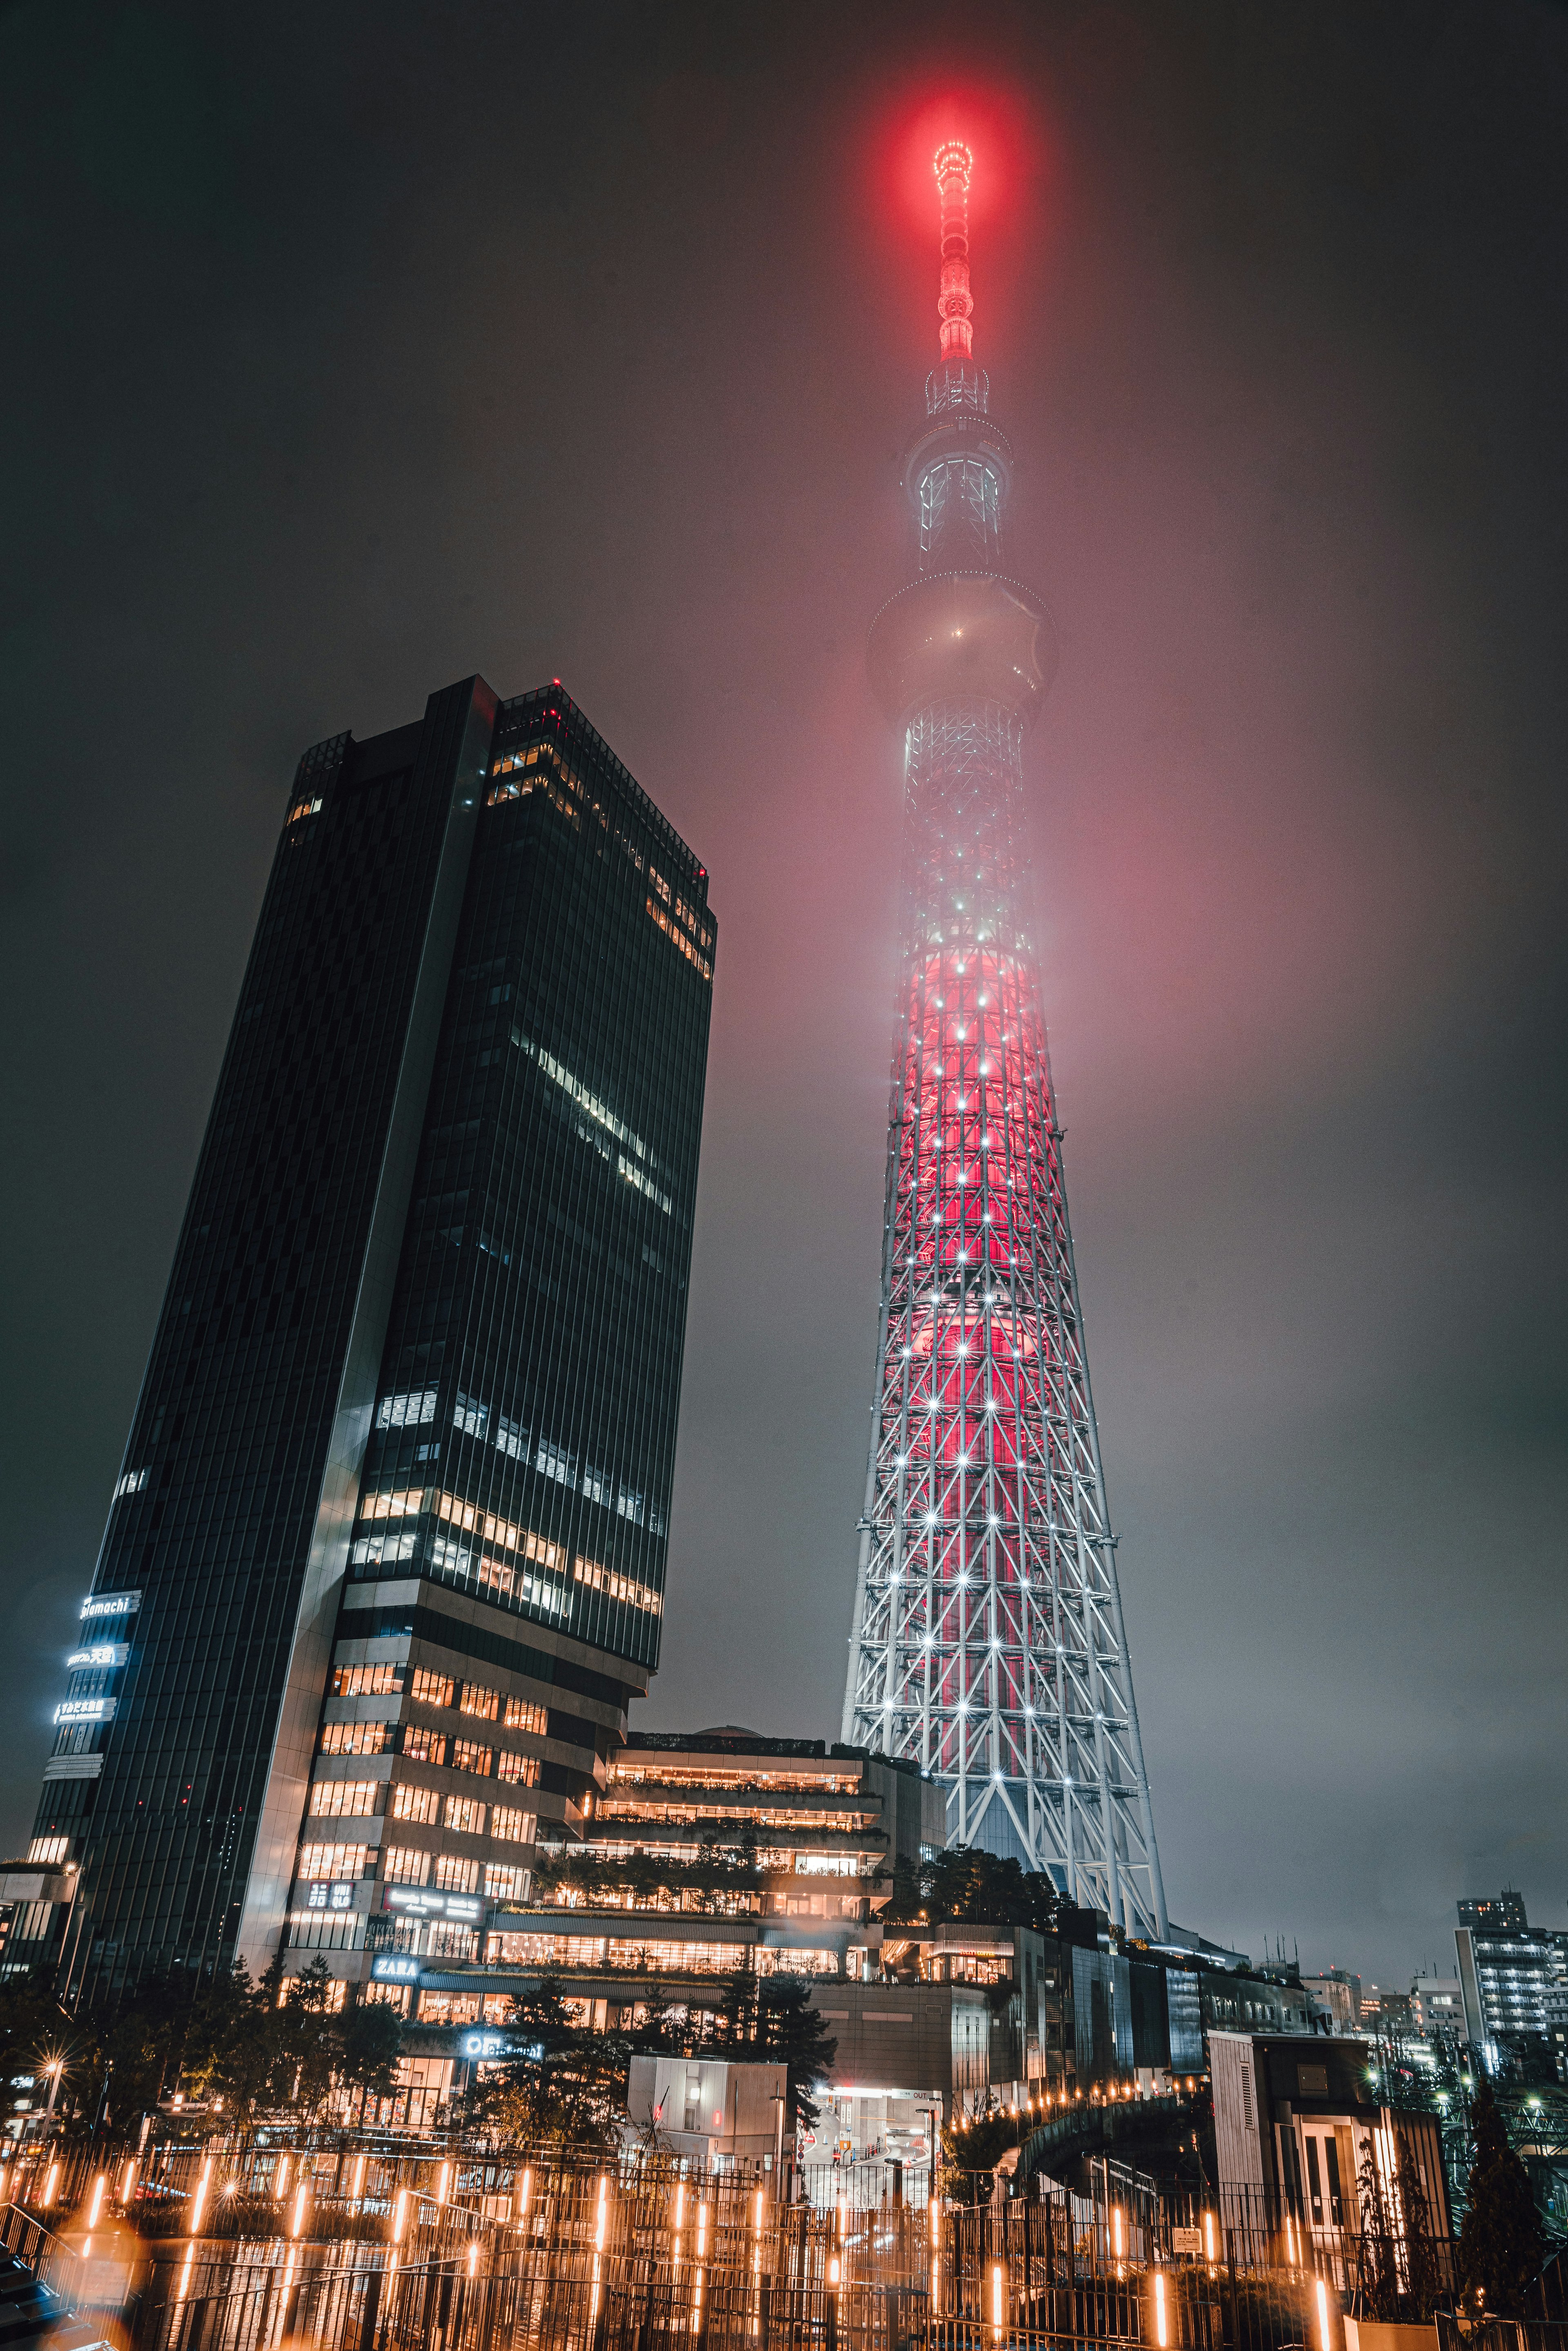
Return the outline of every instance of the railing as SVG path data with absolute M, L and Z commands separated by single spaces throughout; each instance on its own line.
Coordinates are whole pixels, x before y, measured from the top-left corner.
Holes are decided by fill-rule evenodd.
M 350 2144 L 326 2148 L 246 2146 L 159 2150 L 123 2209 L 137 2262 L 120 2274 L 131 2351 L 281 2351 L 290 2341 L 353 2351 L 755 2351 L 787 2342 L 818 2351 L 974 2351 L 1000 2343 L 1145 2346 L 1146 2351 L 1341 2351 L 1354 2264 L 1312 2243 L 1239 2245 L 1233 2230 L 1176 2247 L 1163 2209 L 1133 2177 L 1106 2170 L 1088 2199 L 1037 2179 L 1029 2193 L 983 2207 L 938 2208 L 912 2201 L 776 2204 L 758 2183 L 691 2172 L 655 2149 L 612 2159 L 558 2151 L 395 2155 Z M 57 2163 L 52 2175 L 29 2171 L 22 2183 L 53 2196 L 48 2213 L 14 2205 L 0 2217 L 2 2241 L 77 2310 L 120 2307 L 56 2231 L 74 2198 L 73 2241 L 95 2210 L 109 2220 L 126 2181 L 122 2168 Z M 1568 2351 L 1568 2329 L 1542 2342 L 1500 2341 L 1484 2351 Z

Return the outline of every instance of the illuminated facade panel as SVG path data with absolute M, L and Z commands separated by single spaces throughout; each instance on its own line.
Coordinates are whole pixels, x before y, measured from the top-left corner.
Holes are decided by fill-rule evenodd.
M 1134 1933 L 1165 1938 L 1166 1915 L 1084 1344 L 1031 922 L 1022 748 L 1055 667 L 1051 627 L 1043 601 L 1003 569 L 1003 525 L 1012 464 L 1010 444 L 989 413 L 988 376 L 974 362 L 967 223 L 968 151 L 951 143 L 936 159 L 942 200 L 941 361 L 926 382 L 926 416 L 907 450 L 903 475 L 918 535 L 917 575 L 876 616 L 868 653 L 872 680 L 904 745 L 905 810 L 902 981 L 894 1068 L 873 1426 L 843 1719 L 843 1740 L 916 1761 L 946 1788 L 948 1836 L 1047 1871 L 1075 1905 L 1103 1908 Z

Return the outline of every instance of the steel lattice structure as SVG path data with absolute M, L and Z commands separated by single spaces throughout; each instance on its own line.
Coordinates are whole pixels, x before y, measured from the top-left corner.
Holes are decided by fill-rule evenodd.
M 976 1844 L 1049 1872 L 1069 1897 L 1161 1940 L 1167 1927 L 1083 1338 L 1057 1120 L 1030 925 L 1021 748 L 1055 664 L 1045 606 L 999 568 L 1011 450 L 988 412 L 988 379 L 973 364 L 967 227 L 968 151 L 949 145 L 936 159 L 943 202 L 942 361 L 926 382 L 926 415 L 904 464 L 919 533 L 918 576 L 877 615 L 869 653 L 873 680 L 904 738 L 906 788 L 902 987 L 893 1078 L 882 1297 L 873 1432 L 843 1722 L 845 1740 L 916 1760 L 946 1785 L 950 1841 Z

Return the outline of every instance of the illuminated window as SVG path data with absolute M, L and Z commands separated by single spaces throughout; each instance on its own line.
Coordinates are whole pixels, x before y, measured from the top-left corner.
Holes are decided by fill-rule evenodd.
M 372 1781 L 352 1781 L 345 1782 L 318 1782 L 311 1786 L 309 1811 L 312 1817 L 359 1814 L 372 1814 L 375 1811 L 379 1782 Z
M 434 1884 L 440 1890 L 463 1894 L 473 1894 L 478 1889 L 481 1865 L 477 1861 L 444 1855 L 436 1858 L 434 1871 Z
M 493 1933 L 486 1938 L 486 1959 L 536 1966 L 595 1966 L 604 1964 L 605 1939 L 601 1938 L 528 1933 Z M 727 1965 L 734 1966 L 734 1954 L 730 1951 Z
M 384 1721 L 329 1723 L 322 1728 L 319 1750 L 324 1754 L 378 1754 L 388 1750 L 392 1742 L 392 1725 Z
M 666 1215 L 672 1213 L 673 1204 L 671 1197 L 640 1169 L 622 1156 L 618 1157 L 618 1172 L 629 1182 L 658 1205 Z
M 404 1668 L 402 1665 L 377 1664 L 338 1667 L 333 1672 L 330 1695 L 340 1698 L 371 1695 L 377 1696 L 401 1694 L 404 1685 Z
M 70 1839 L 68 1835 L 51 1835 L 34 1838 L 28 1846 L 27 1858 L 29 1862 L 56 1865 L 65 1862 L 69 1850 Z
M 307 1843 L 300 1846 L 296 1875 L 302 1880 L 345 1880 L 356 1877 L 362 1873 L 370 1848 L 363 1844 Z
M 424 1425 L 434 1420 L 437 1400 L 437 1389 L 428 1389 L 398 1393 L 382 1398 L 378 1406 L 375 1422 L 376 1428 Z
M 481 1995 L 423 1991 L 420 1999 L 418 2020 L 421 2023 L 466 2024 L 478 2022 Z M 457 1956 L 469 1956 L 465 1947 Z
M 486 1776 L 491 1772 L 492 1750 L 488 1746 L 459 1739 L 453 1742 L 451 1763 L 455 1770 Z
M 575 1466 L 571 1456 L 549 1440 L 540 1442 L 536 1455 L 535 1465 L 543 1474 L 569 1487 L 575 1486 Z
M 464 1834 L 478 1835 L 484 1834 L 486 1807 L 483 1802 L 465 1797 L 448 1796 L 444 1802 L 444 1824 L 449 1829 Z
M 429 1950 L 432 1957 L 472 1960 L 478 1957 L 478 1936 L 476 1930 L 449 1922 L 434 1922 L 429 1930 Z M 477 2007 L 477 2000 L 472 1995 L 455 1996 L 463 2001 L 472 2001 Z
M 521 1865 L 493 1864 L 485 1865 L 485 1894 L 488 1898 L 521 1900 L 527 1896 L 529 1872 Z
M 759 1946 L 754 1952 L 754 1966 L 758 1974 L 788 1974 L 815 1976 L 836 1976 L 840 1971 L 839 1956 L 831 1949 L 790 1949 Z
M 539 1774 L 538 1759 L 501 1749 L 497 1759 L 497 1777 L 502 1781 L 527 1786 L 537 1785 Z
M 409 1696 L 415 1702 L 437 1708 L 450 1708 L 454 1702 L 455 1684 L 452 1679 L 431 1670 L 421 1667 L 413 1669 L 409 1684 Z
M 511 1551 L 519 1551 L 527 1557 L 552 1569 L 559 1567 L 562 1557 L 560 1547 L 514 1523 L 502 1520 L 448 1493 L 436 1493 L 433 1503 L 440 1518 L 466 1531 L 477 1531 L 486 1541 Z
M 645 901 L 647 913 L 671 941 L 702 975 L 705 979 L 711 982 L 712 964 L 696 948 L 672 917 L 652 897 Z
M 632 1489 L 622 1488 L 618 1490 L 615 1507 L 617 1513 L 638 1524 L 642 1524 L 643 1512 L 643 1498 L 642 1494 Z
M 399 1846 L 388 1846 L 383 1849 L 383 1878 L 386 1883 L 424 1886 L 428 1881 L 431 1855 L 424 1851 Z
M 610 1570 L 581 1555 L 574 1562 L 574 1580 L 591 1589 L 603 1591 L 611 1596 L 658 1614 L 663 1609 L 662 1596 L 630 1577 Z M 623 1497 L 641 1510 L 641 1498 L 636 1496 Z M 628 1509 L 623 1514 L 633 1517 L 634 1511 Z
M 482 1437 L 486 1433 L 489 1414 L 489 1407 L 476 1399 L 466 1396 L 459 1390 L 455 1400 L 454 1422 L 456 1426 L 466 1433 Z
M 538 1817 L 526 1812 L 506 1808 L 497 1805 L 492 1810 L 491 1834 L 497 1841 L 529 1843 L 533 1841 Z
M 517 1728 L 543 1735 L 547 1730 L 548 1716 L 546 1708 L 521 1698 L 508 1697 L 506 1701 L 505 1720 L 507 1728 Z
M 492 1440 L 497 1448 L 512 1458 L 525 1458 L 528 1453 L 529 1442 L 529 1433 L 522 1425 L 509 1420 L 504 1416 L 498 1416 L 496 1431 Z
M 516 1572 L 511 1565 L 481 1555 L 477 1578 L 481 1586 L 508 1595 L 513 1590 L 517 1580 Z
M 392 1817 L 424 1823 L 434 1823 L 439 1812 L 439 1796 L 437 1791 L 420 1788 L 408 1783 L 400 1783 L 392 1789 Z
M 430 1556 L 432 1563 L 436 1568 L 460 1573 L 465 1572 L 472 1564 L 474 1554 L 473 1550 L 445 1537 L 438 1536 L 432 1539 Z
M 319 811 L 322 806 L 322 799 L 319 796 L 307 799 L 301 799 L 290 811 L 287 823 L 291 825 Z
M 493 1721 L 498 1718 L 500 1708 L 500 1693 L 493 1688 L 466 1682 L 463 1687 L 460 1700 L 460 1711 Z
M 512 1042 L 584 1111 L 591 1121 L 618 1141 L 628 1145 L 637 1159 L 657 1168 L 660 1165 L 642 1138 L 541 1046 L 538 1046 L 519 1029 L 512 1029 Z M 670 1204 L 664 1195 L 646 1188 L 668 1209 Z
M 402 1738 L 402 1752 L 407 1757 L 438 1766 L 444 1763 L 447 1741 L 444 1734 L 421 1726 L 409 1725 L 404 1728 Z
M 136 1470 L 123 1474 L 116 1483 L 113 1499 L 117 1499 L 142 1489 L 146 1485 L 151 1472 L 146 1467 Z
M 413 1531 L 381 1534 L 358 1540 L 350 1547 L 350 1560 L 353 1564 L 389 1563 L 413 1559 L 416 1551 L 419 1537 Z
M 362 1520 L 371 1520 L 420 1515 L 424 1504 L 424 1489 L 402 1489 L 368 1495 L 362 1499 L 360 1515 Z

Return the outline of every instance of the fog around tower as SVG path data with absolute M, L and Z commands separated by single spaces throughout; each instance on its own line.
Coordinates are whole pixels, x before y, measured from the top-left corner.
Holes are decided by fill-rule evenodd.
M 60 1653 L 90 1571 L 297 753 L 345 724 L 362 736 L 417 716 L 427 691 L 479 668 L 507 695 L 557 674 L 708 865 L 721 938 L 664 1649 L 644 1723 L 833 1735 L 843 1686 L 876 1305 L 901 827 L 896 749 L 863 681 L 864 629 L 905 564 L 896 462 L 936 350 L 932 227 L 904 201 L 903 142 L 956 84 L 996 134 L 997 200 L 975 223 L 976 345 L 1019 453 L 1013 545 L 1056 612 L 1061 667 L 1029 749 L 1040 945 L 1092 1369 L 1166 1882 L 1178 1919 L 1257 1951 L 1267 1933 L 1387 1980 L 1444 1954 L 1456 1895 L 1518 1883 L 1542 1924 L 1563 1924 L 1562 1172 L 1564 118 L 1568 17 L 1536 9 L 1061 6 L 993 17 L 960 58 L 950 10 L 333 12 L 17 6 L 0 20 L 14 370 L 7 371 L 14 589 L 0 645 L 8 786 L 3 921 L 11 1147 L 1 1161 L 6 1279 L 5 1836 L 25 1835 Z

